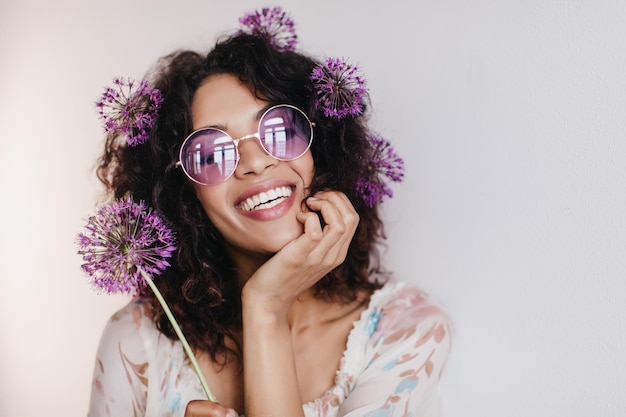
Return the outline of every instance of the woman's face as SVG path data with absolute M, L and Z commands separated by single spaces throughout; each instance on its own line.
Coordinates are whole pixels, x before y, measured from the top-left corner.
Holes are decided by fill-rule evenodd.
M 233 175 L 223 182 L 215 185 L 193 185 L 198 198 L 208 216 L 225 239 L 235 260 L 247 258 L 251 255 L 269 256 L 303 233 L 302 224 L 296 220 L 296 214 L 303 209 L 301 203 L 312 180 L 314 167 L 310 150 L 298 159 L 291 161 L 279 161 L 264 151 L 257 139 L 241 140 L 238 145 L 240 159 Z M 217 127 L 225 131 L 234 139 L 257 132 L 260 113 L 269 103 L 255 97 L 247 85 L 240 82 L 236 76 L 229 74 L 210 75 L 201 85 L 194 96 L 191 109 L 194 130 L 205 127 Z

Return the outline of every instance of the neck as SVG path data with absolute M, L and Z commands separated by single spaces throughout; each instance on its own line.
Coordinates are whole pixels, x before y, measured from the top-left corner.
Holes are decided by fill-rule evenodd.
M 311 326 L 325 322 L 334 320 L 336 315 L 336 304 L 324 299 L 314 297 L 314 293 L 313 288 L 300 294 L 289 310 L 287 318 L 289 325 L 293 332 L 298 332 Z

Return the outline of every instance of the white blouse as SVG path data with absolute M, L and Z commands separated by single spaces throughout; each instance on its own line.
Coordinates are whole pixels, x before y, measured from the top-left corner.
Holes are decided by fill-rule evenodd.
M 333 385 L 322 397 L 302 405 L 306 417 L 389 417 L 393 416 L 434 417 L 438 415 L 437 387 L 450 347 L 450 321 L 443 309 L 437 302 L 418 288 L 401 283 L 389 283 L 373 293 L 367 308 L 353 326 Z M 168 338 L 157 330 L 141 301 L 135 300 L 113 315 L 104 329 L 97 355 L 88 417 L 183 417 L 187 402 L 196 399 L 207 399 L 195 372 L 187 360 L 181 343 Z

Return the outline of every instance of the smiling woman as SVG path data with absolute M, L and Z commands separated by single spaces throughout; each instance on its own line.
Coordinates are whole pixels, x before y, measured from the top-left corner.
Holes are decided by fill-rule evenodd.
M 207 401 L 202 385 L 185 358 L 179 339 L 153 292 L 139 291 L 135 299 L 112 317 L 104 331 L 98 352 L 89 416 L 221 416 L 241 414 L 248 416 L 437 416 L 437 388 L 450 345 L 449 320 L 441 307 L 420 289 L 393 280 L 378 260 L 376 248 L 383 236 L 379 207 L 384 197 L 392 195 L 388 182 L 402 180 L 403 163 L 386 141 L 368 126 L 365 82 L 358 69 L 344 60 L 319 61 L 297 50 L 292 20 L 277 7 L 245 16 L 239 32 L 219 40 L 206 57 L 192 51 L 178 51 L 161 59 L 139 89 L 122 100 L 110 100 L 100 106 L 122 103 L 122 124 L 111 124 L 97 174 L 113 198 L 131 197 L 147 202 L 176 233 L 178 244 L 169 267 L 153 280 L 170 306 L 198 359 L 200 372 L 218 401 Z M 105 90 L 106 99 L 115 96 L 112 90 Z
M 193 185 L 198 198 L 208 216 L 226 242 L 232 256 L 236 256 L 234 252 L 242 251 L 246 253 L 239 262 L 246 262 L 248 252 L 276 253 L 289 242 L 303 234 L 303 224 L 297 219 L 302 210 L 300 204 L 307 196 L 307 188 L 311 184 L 313 175 L 313 159 L 308 147 L 314 136 L 306 115 L 294 107 L 288 107 L 291 113 L 297 114 L 309 124 L 308 131 L 301 132 L 297 124 L 291 123 L 292 117 L 281 118 L 284 130 L 290 132 L 287 142 L 290 148 L 295 148 L 297 152 L 287 155 L 283 152 L 280 159 L 267 149 L 273 135 L 268 130 L 267 113 L 263 110 L 268 107 L 268 102 L 255 97 L 251 88 L 232 74 L 216 74 L 205 78 L 193 97 L 191 109 L 194 129 L 207 126 L 221 126 L 234 137 L 241 137 L 258 127 L 264 130 L 262 139 L 242 141 L 235 147 L 238 156 L 231 173 L 219 183 L 208 186 L 197 183 Z M 202 164 L 201 170 L 210 170 L 216 163 L 212 156 L 209 163 Z M 269 114 L 279 115 L 284 107 L 272 106 Z M 250 265 L 252 271 L 261 265 Z M 275 194 L 271 201 L 268 194 Z M 195 145 L 196 152 L 200 149 Z

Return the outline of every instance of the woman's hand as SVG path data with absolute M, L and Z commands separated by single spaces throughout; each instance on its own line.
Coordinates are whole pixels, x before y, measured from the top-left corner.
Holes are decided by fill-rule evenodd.
M 245 414 L 250 417 L 283 415 L 293 417 L 303 417 L 302 402 L 296 369 L 292 335 L 288 320 L 288 311 L 297 298 L 344 261 L 359 221 L 359 216 L 346 195 L 336 191 L 325 191 L 307 199 L 306 204 L 311 211 L 299 213 L 297 218 L 303 225 L 303 234 L 285 246 L 266 262 L 249 278 L 242 291 L 243 351 L 244 372 Z M 324 221 L 320 222 L 319 214 Z
M 256 305 L 286 312 L 298 295 L 309 289 L 320 279 L 343 262 L 359 222 L 358 214 L 345 194 L 335 191 L 325 191 L 308 198 L 305 203 L 311 211 L 299 213 L 297 218 L 304 226 L 304 232 L 300 237 L 289 243 L 256 271 L 244 287 L 244 299 L 255 300 Z M 318 213 L 322 216 L 324 225 L 322 227 Z
M 193 400 L 188 403 L 185 412 L 184 417 L 237 417 L 238 413 L 234 409 L 227 408 L 215 402 L 207 400 Z

